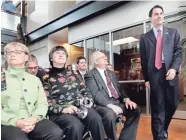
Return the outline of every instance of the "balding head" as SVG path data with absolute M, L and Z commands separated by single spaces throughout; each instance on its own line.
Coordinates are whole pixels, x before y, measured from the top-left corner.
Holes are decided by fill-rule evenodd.
M 37 75 L 38 71 L 38 62 L 36 57 L 32 54 L 31 54 L 27 63 L 26 64 L 26 71 L 30 73 L 30 74 Z
M 93 66 L 97 68 L 101 68 L 105 69 L 108 64 L 107 57 L 105 54 L 99 51 L 95 51 L 91 56 L 91 62 Z

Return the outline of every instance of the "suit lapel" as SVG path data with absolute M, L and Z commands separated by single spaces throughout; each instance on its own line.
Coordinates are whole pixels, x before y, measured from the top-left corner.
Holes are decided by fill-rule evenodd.
M 84 82 L 84 79 L 81 74 L 79 70 L 77 70 L 77 72 L 81 80 Z
M 94 69 L 94 74 L 96 78 L 99 82 L 100 84 L 104 89 L 108 94 L 108 91 L 106 85 L 99 72 L 95 67 Z
M 167 47 L 169 46 L 165 44 L 168 44 L 166 42 L 169 35 L 168 28 L 164 27 L 163 28 L 163 40 L 162 45 L 163 49 L 163 53 L 168 52 L 165 50 L 169 49 Z
M 156 38 L 154 34 L 153 30 L 152 28 L 149 32 L 149 37 L 151 41 L 154 45 L 156 48 Z

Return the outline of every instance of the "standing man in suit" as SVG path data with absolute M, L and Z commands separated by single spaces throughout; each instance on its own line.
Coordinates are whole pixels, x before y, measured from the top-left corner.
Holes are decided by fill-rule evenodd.
M 142 69 L 144 75 L 145 83 L 146 87 L 150 88 L 151 92 L 151 109 L 152 123 L 152 133 L 155 140 L 161 140 L 168 139 L 168 132 L 167 132 L 170 122 L 179 102 L 178 85 L 178 73 L 179 69 L 182 59 L 182 52 L 180 42 L 180 36 L 177 30 L 171 28 L 167 28 L 163 26 L 164 15 L 164 11 L 162 7 L 156 4 L 149 12 L 149 17 L 153 27 L 151 30 L 141 37 L 140 42 L 140 53 Z
M 120 140 L 134 140 L 136 139 L 136 135 L 140 114 L 140 113 L 137 107 L 136 103 L 132 102 L 126 95 L 124 92 L 120 92 L 119 88 L 119 84 L 116 76 L 115 73 L 109 70 L 106 70 L 106 66 L 108 65 L 107 58 L 102 52 L 97 51 L 92 54 L 92 64 L 94 64 L 94 69 L 93 69 L 85 75 L 85 81 L 86 85 L 92 92 L 96 106 L 97 104 L 96 109 L 98 112 L 102 117 L 102 119 L 107 137 L 112 140 L 116 140 L 116 119 L 117 115 L 124 114 L 122 115 L 126 116 L 126 121 L 120 135 Z
M 80 77 L 80 80 L 81 78 L 84 83 L 84 75 L 86 74 L 87 70 L 87 65 L 86 58 L 82 56 L 81 56 L 77 58 L 77 71 Z

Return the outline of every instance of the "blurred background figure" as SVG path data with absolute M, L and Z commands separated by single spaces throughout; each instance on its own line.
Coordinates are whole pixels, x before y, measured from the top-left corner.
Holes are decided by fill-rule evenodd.
M 110 64 L 109 63 L 106 67 L 106 69 L 111 70 L 109 71 L 114 71 L 114 69 L 112 65 Z
M 82 56 L 81 56 L 77 58 L 77 71 L 80 76 L 80 77 L 84 82 L 84 75 L 86 74 L 87 70 L 87 65 L 86 58 Z
M 7 70 L 8 66 L 7 62 L 5 60 L 5 63 L 1 65 L 1 72 L 5 72 Z
M 13 5 L 12 0 L 4 0 L 2 3 L 1 9 L 6 12 L 13 14 L 17 14 L 18 13 L 17 9 L 15 5 Z
M 67 68 L 67 70 L 72 70 L 72 65 L 69 65 L 65 68 Z
M 32 54 L 31 54 L 27 63 L 26 64 L 26 71 L 31 74 L 37 76 L 41 81 L 42 79 L 42 77 L 47 73 L 42 69 L 44 68 L 39 67 L 38 64 L 37 58 Z

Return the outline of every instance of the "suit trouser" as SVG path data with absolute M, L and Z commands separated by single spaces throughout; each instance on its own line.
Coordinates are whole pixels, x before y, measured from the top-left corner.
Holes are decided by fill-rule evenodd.
M 178 84 L 174 86 L 170 86 L 169 82 L 166 79 L 166 73 L 165 66 L 164 63 L 162 67 L 160 70 L 156 70 L 156 71 L 153 75 L 157 78 L 152 81 L 150 79 L 151 93 L 150 101 L 151 103 L 151 115 L 152 117 L 151 122 L 152 132 L 154 140 L 164 140 L 164 131 L 167 131 L 173 115 L 174 115 L 176 109 L 179 102 L 178 85 Z
M 29 138 L 36 140 L 61 140 L 63 136 L 63 133 L 61 129 L 56 124 L 51 121 L 45 119 L 41 121 L 36 124 L 34 130 L 29 133 L 28 134 L 24 132 L 19 128 L 12 126 L 8 126 L 2 125 L 1 130 L 1 136 L 2 140 L 29 140 Z
M 84 128 L 88 128 L 89 129 L 94 140 L 104 140 L 104 128 L 102 122 L 101 117 L 94 109 L 90 108 L 88 108 L 88 113 L 86 118 L 84 119 L 80 119 L 74 115 L 66 114 L 59 115 L 53 116 L 55 115 L 50 115 L 50 120 L 54 121 L 57 124 L 64 130 L 65 138 L 67 140 L 82 140 L 82 136 L 84 131 Z
M 123 112 L 123 114 L 126 118 L 126 122 L 124 123 L 124 127 L 121 132 L 119 140 L 136 140 L 136 136 L 139 120 L 140 116 L 140 112 L 139 109 L 132 110 L 128 109 L 125 108 L 124 104 L 125 103 L 117 105 L 120 106 L 122 108 Z M 116 117 L 117 117 L 113 110 L 107 107 L 100 106 L 96 106 L 96 109 L 98 112 L 102 117 L 103 124 L 108 138 L 110 138 L 112 140 L 116 140 Z

